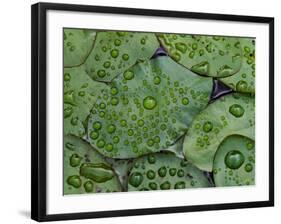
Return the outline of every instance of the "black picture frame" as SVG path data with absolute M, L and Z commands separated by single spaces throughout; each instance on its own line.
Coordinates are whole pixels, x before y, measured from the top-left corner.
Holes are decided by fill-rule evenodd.
M 261 207 L 274 206 L 274 18 L 268 17 L 263 17 L 202 13 L 175 11 L 171 11 L 144 9 L 111 7 L 49 3 L 37 3 L 32 6 L 32 16 L 31 20 L 32 30 L 32 44 L 31 53 L 32 64 L 31 68 L 32 76 L 31 90 L 32 100 L 31 116 L 32 126 L 32 139 L 31 172 L 32 176 L 31 185 L 31 218 L 37 221 L 72 220 L 79 219 L 124 216 L 156 214 L 214 210 Z M 46 130 L 47 127 L 46 116 L 47 107 L 46 102 L 47 97 L 46 86 L 46 16 L 47 10 L 57 10 L 81 12 L 94 12 L 131 15 L 172 17 L 223 21 L 246 22 L 263 23 L 269 25 L 269 95 L 269 191 L 269 200 L 265 201 L 203 205 L 189 206 L 165 207 L 143 209 L 121 210 L 94 212 L 59 214 L 48 215 L 46 212 Z

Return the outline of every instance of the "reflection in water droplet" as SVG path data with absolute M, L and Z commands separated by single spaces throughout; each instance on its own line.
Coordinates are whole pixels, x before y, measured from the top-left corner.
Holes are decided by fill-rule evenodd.
M 147 96 L 143 101 L 143 105 L 145 109 L 150 110 L 151 110 L 155 108 L 157 104 L 157 102 L 155 98 L 151 96 Z
M 139 185 L 142 183 L 143 179 L 143 175 L 141 173 L 137 172 L 133 173 L 132 173 L 129 178 L 129 181 L 130 185 L 134 186 L 135 187 L 141 186 Z
M 243 116 L 243 115 L 245 111 L 243 107 L 241 105 L 237 104 L 234 104 L 229 107 L 229 112 L 234 116 L 238 118 Z

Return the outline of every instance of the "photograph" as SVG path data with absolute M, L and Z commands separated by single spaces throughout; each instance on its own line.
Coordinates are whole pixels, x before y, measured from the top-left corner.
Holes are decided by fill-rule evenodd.
M 140 191 L 175 190 L 179 189 L 255 185 L 255 37 L 241 37 L 189 34 L 157 33 L 69 28 L 64 28 L 62 37 L 63 45 L 63 74 L 64 158 L 63 162 L 64 172 L 63 179 L 64 195 Z

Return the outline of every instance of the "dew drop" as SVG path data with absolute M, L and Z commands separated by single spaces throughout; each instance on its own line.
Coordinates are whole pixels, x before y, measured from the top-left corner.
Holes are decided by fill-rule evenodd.
M 243 107 L 241 105 L 237 104 L 234 104 L 229 107 L 229 112 L 234 116 L 238 118 L 243 116 L 243 115 L 245 111 Z
M 211 131 L 213 128 L 213 124 L 209 121 L 208 121 L 204 123 L 203 127 L 203 131 L 207 133 Z
M 79 176 L 77 175 L 72 175 L 74 176 L 69 176 L 67 179 L 67 183 L 75 188 L 77 188 L 81 187 L 82 183 L 82 182 Z
M 157 102 L 155 98 L 151 96 L 147 96 L 143 101 L 143 105 L 145 109 L 150 110 L 151 110 L 155 108 L 157 104 Z
M 207 75 L 209 71 L 209 62 L 205 61 L 202 62 L 191 67 L 191 71 L 192 71 L 201 75 Z
M 242 92 L 246 91 L 248 86 L 247 82 L 242 80 L 240 80 L 236 85 L 236 90 Z
M 182 99 L 182 104 L 184 105 L 188 105 L 189 103 L 189 99 L 186 97 Z
M 97 121 L 93 123 L 93 128 L 96 130 L 100 130 L 102 126 L 101 122 Z
M 92 131 L 90 134 L 90 138 L 94 140 L 95 140 L 99 137 L 99 133 L 96 131 Z
M 134 78 L 134 72 L 130 70 L 128 70 L 124 72 L 123 76 L 126 80 L 130 80 Z
M 171 185 L 169 181 L 166 181 L 160 185 L 160 189 L 162 190 L 166 190 L 170 189 Z
M 105 141 L 102 139 L 101 139 L 97 141 L 97 147 L 99 148 L 103 148 L 105 145 Z
M 254 169 L 253 168 L 252 164 L 248 163 L 247 163 L 244 168 L 246 172 L 250 172 Z
M 182 53 L 185 53 L 187 49 L 187 48 L 186 44 L 179 42 L 175 44 L 176 49 Z
M 142 183 L 143 179 L 143 175 L 139 172 L 135 172 L 131 174 L 129 178 L 129 181 L 130 185 L 134 186 L 135 187 L 141 186 L 139 185 Z
M 185 186 L 185 182 L 181 181 L 179 182 L 177 182 L 174 187 L 174 189 L 184 189 L 186 185 Z
M 72 156 L 70 158 L 70 164 L 72 167 L 76 167 L 79 166 L 82 159 L 82 157 L 81 157 L 77 154 L 72 154 Z
M 106 73 L 105 70 L 98 70 L 97 75 L 101 78 L 105 77 Z
M 92 163 L 85 163 L 81 165 L 80 170 L 80 175 L 92 180 L 98 183 L 106 182 L 114 177 L 114 174 L 110 167 L 103 163 L 94 164 Z
M 161 177 L 165 177 L 167 172 L 167 170 L 165 166 L 164 166 L 158 169 L 158 175 Z
M 239 151 L 237 150 L 233 150 L 229 152 L 228 152 L 225 157 L 225 164 L 228 168 L 233 169 L 237 169 L 242 166 L 243 162 L 244 164 L 245 159 L 244 155 Z
M 128 54 L 124 54 L 123 53 L 122 58 L 124 61 L 128 61 L 129 59 L 129 55 Z
M 154 164 L 156 161 L 156 159 L 154 155 L 151 154 L 147 156 L 149 157 L 147 158 L 149 163 L 152 164 Z
M 155 178 L 155 172 L 152 170 L 148 170 L 146 175 L 148 179 L 150 179 L 151 180 Z
M 159 76 L 155 76 L 153 80 L 153 81 L 155 85 L 159 85 L 161 82 L 161 78 Z
M 154 182 L 150 182 L 149 184 L 149 188 L 152 190 L 157 190 L 157 188 L 158 188 L 156 183 Z
M 175 176 L 175 175 L 177 171 L 177 169 L 175 168 L 170 168 L 169 171 L 170 176 Z
M 86 181 L 84 184 L 84 188 L 87 193 L 89 193 L 93 191 L 94 186 L 92 182 L 90 181 Z
M 112 49 L 110 53 L 113 58 L 117 58 L 119 55 L 119 51 L 117 49 L 113 49 L 113 51 Z

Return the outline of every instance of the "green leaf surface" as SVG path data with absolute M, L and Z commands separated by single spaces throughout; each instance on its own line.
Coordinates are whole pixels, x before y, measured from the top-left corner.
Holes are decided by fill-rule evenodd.
M 64 137 L 64 195 L 71 194 L 93 193 L 108 192 L 117 192 L 121 191 L 121 186 L 116 175 L 111 167 L 101 155 L 87 143 L 79 138 L 74 136 L 69 135 Z
M 241 66 L 242 60 L 242 51 L 239 43 L 239 39 L 231 37 L 208 36 L 192 35 L 163 34 L 159 34 L 158 37 L 161 43 L 168 52 L 171 57 L 176 61 L 183 65 L 194 72 L 201 75 L 215 77 L 225 77 L 230 76 L 238 72 Z
M 85 67 L 88 74 L 92 79 L 100 81 L 109 82 L 118 75 L 133 65 L 139 60 L 149 59 L 153 55 L 157 48 L 158 48 L 159 44 L 155 35 L 151 33 L 120 32 L 106 31 L 108 32 L 98 32 L 97 35 L 94 47 L 88 59 L 86 60 Z
M 214 156 L 220 144 L 226 136 L 237 134 L 245 136 L 254 140 L 255 105 L 254 107 L 255 102 L 254 98 L 247 95 L 237 94 L 235 93 L 222 97 L 210 104 L 193 120 L 192 124 L 185 137 L 183 148 L 184 155 L 187 160 L 190 161 L 200 169 L 212 172 Z
M 255 93 L 255 40 L 252 38 L 240 38 L 239 40 L 241 46 L 243 50 L 243 54 L 242 65 L 241 69 L 237 73 L 232 76 L 224 78 L 221 78 L 220 81 L 221 81 L 234 90 L 238 92 L 247 93 Z
M 64 28 L 63 32 L 64 36 L 64 67 L 72 67 L 77 66 L 83 64 L 93 47 L 94 41 L 96 36 L 96 32 L 92 30 L 80 29 L 68 28 Z
M 214 161 L 213 169 L 215 184 L 217 186 L 232 186 L 251 185 L 255 185 L 255 143 L 253 140 L 243 136 L 236 135 L 232 135 L 225 138 L 219 147 L 216 153 Z
M 179 65 L 168 57 L 158 57 L 158 58 L 143 62 L 137 64 L 116 78 L 109 85 L 110 89 L 105 89 L 98 98 L 89 117 L 88 130 L 88 139 L 93 146 L 101 153 L 109 157 L 116 158 L 133 158 L 153 152 L 157 152 L 170 146 L 183 135 L 184 135 L 193 119 L 208 103 L 212 89 L 212 79 L 199 76 Z
M 97 82 L 92 80 L 85 72 L 82 67 L 77 67 L 73 68 L 64 68 L 64 134 L 72 134 L 81 137 L 85 134 L 85 129 L 83 123 L 89 114 L 93 104 L 98 96 L 101 92 L 107 86 L 103 83 Z
M 139 158 L 135 160 L 134 165 L 130 173 L 128 185 L 128 191 L 160 190 L 179 189 L 191 188 L 206 187 L 210 187 L 211 185 L 208 180 L 204 173 L 197 168 L 191 164 L 169 153 L 157 153 L 144 156 Z

